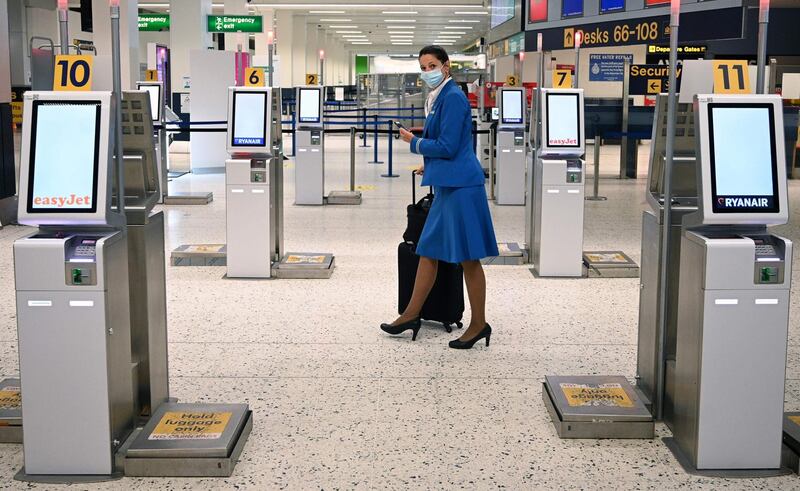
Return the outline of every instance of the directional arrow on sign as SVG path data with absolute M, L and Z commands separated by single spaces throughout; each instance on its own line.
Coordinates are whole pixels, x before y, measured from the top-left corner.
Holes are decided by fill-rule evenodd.
M 653 91 L 657 90 L 659 84 L 658 84 L 654 81 L 652 81 L 649 87 L 651 91 Z

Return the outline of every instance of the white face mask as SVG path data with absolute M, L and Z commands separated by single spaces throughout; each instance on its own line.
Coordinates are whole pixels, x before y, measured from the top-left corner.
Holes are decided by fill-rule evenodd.
M 420 78 L 427 84 L 429 88 L 435 88 L 441 83 L 444 78 L 443 67 L 438 67 L 437 69 L 429 70 L 431 71 L 421 72 Z

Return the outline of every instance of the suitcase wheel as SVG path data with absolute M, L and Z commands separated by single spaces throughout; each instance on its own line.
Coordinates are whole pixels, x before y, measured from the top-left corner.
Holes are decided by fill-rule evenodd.
M 443 323 L 445 329 L 447 333 L 452 333 L 452 325 L 449 323 Z
M 457 323 L 456 321 L 456 327 L 460 329 L 464 326 L 463 325 L 462 322 L 458 321 Z

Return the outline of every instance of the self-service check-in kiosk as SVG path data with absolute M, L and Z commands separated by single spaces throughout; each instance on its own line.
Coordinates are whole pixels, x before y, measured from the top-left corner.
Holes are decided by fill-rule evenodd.
M 133 427 L 134 413 L 128 274 L 128 248 L 124 216 L 111 209 L 112 99 L 111 92 L 27 92 L 24 97 L 19 210 L 19 223 L 39 227 L 35 233 L 14 242 L 14 260 L 22 402 L 25 473 L 29 475 L 111 475 L 114 471 L 114 454 Z M 73 415 L 67 421 L 59 415 Z
M 295 204 L 300 205 L 324 205 L 324 174 L 325 160 L 322 112 L 324 97 L 324 86 L 302 86 L 296 88 L 297 120 L 294 138 L 297 138 L 295 160 Z
M 169 193 L 169 140 L 165 126 L 165 122 L 175 122 L 181 120 L 169 108 L 164 101 L 163 82 L 153 81 L 140 81 L 136 84 L 138 90 L 146 92 L 149 97 L 151 118 L 153 125 L 153 136 L 155 144 L 160 189 L 158 203 L 170 205 L 186 205 L 209 204 L 213 199 L 213 192 L 183 192 Z
M 229 91 L 227 149 L 231 157 L 226 162 L 226 209 L 227 277 L 270 278 L 273 262 L 281 258 L 279 222 L 282 218 L 282 191 L 282 159 L 279 148 L 280 129 L 276 130 L 276 124 L 273 120 L 280 115 L 280 101 L 277 91 L 271 88 L 259 87 L 230 87 Z
M 499 107 L 499 122 L 497 130 L 496 163 L 496 204 L 501 205 L 525 205 L 525 171 L 527 142 L 525 136 L 525 89 L 519 88 L 504 87 L 498 89 L 497 96 Z
M 792 252 L 791 241 L 768 232 L 767 226 L 787 223 L 788 209 L 781 99 L 777 96 L 695 95 L 695 116 L 698 140 L 698 212 L 684 218 L 685 229 L 681 240 L 674 406 L 673 451 L 697 470 L 774 469 L 780 468 Z
M 534 208 L 532 253 L 535 272 L 540 276 L 565 276 L 578 277 L 583 275 L 582 255 L 584 211 L 584 163 L 581 157 L 584 152 L 584 110 L 582 89 L 541 89 L 541 126 L 534 170 Z

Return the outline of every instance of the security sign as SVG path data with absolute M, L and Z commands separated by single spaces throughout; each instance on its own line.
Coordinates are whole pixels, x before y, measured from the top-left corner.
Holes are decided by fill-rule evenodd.
M 669 67 L 666 65 L 648 64 L 634 64 L 629 66 L 629 95 L 654 95 L 669 91 Z M 678 65 L 676 69 L 676 91 L 680 89 L 680 83 L 682 70 L 682 66 Z
M 92 84 L 92 78 L 93 56 L 81 55 L 57 55 L 55 58 L 55 66 L 53 84 L 53 91 L 90 91 Z
M 245 83 L 245 86 L 256 87 L 261 87 L 265 86 L 265 80 L 264 71 L 262 68 L 254 67 L 249 67 L 245 69 L 245 75 L 244 79 Z
M 207 440 L 220 438 L 231 418 L 232 412 L 192 412 L 168 411 L 164 415 L 148 439 L 153 440 L 185 440 L 192 439 Z

